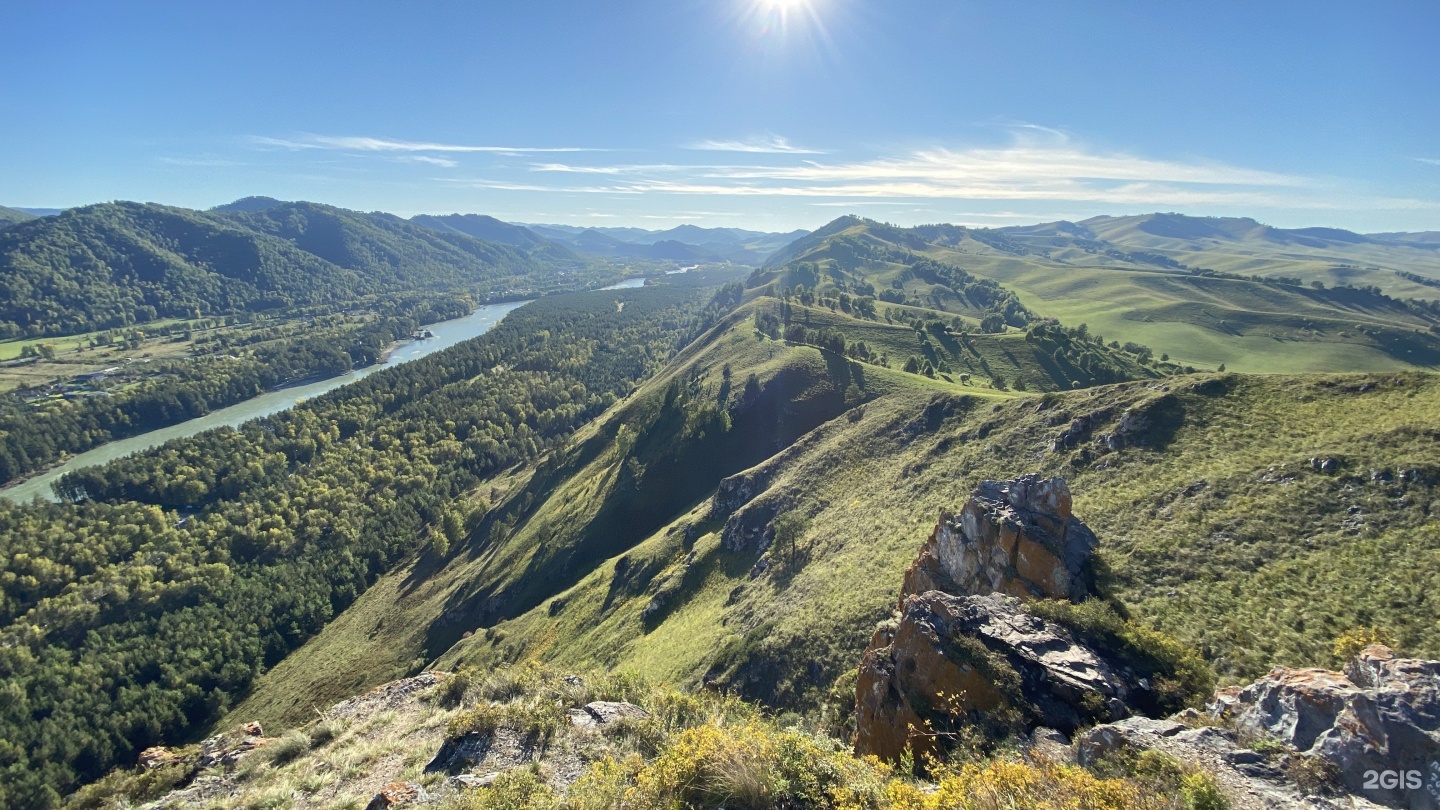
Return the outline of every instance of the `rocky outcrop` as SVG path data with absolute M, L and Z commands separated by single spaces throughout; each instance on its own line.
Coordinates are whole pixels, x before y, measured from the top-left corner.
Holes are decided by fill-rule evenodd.
M 642 720 L 649 717 L 649 713 L 642 708 L 628 702 L 594 701 L 579 709 L 572 709 L 568 713 L 572 725 L 583 727 L 610 724 L 620 720 Z
M 1086 565 L 1099 541 L 1084 523 L 1072 515 L 1070 493 L 1064 479 L 1029 475 L 1008 482 L 983 481 L 956 515 L 946 511 L 906 574 L 900 598 L 933 590 L 962 595 L 1002 593 L 1014 596 L 1077 599 L 1084 597 Z
M 1359 810 L 1378 806 L 1357 797 L 1335 795 L 1318 784 L 1301 784 L 1282 758 L 1261 753 L 1244 746 L 1233 729 L 1210 725 L 1189 726 L 1175 720 L 1160 720 L 1132 716 L 1120 722 L 1096 726 L 1077 735 L 1074 746 L 1077 762 L 1084 766 L 1095 766 L 1108 758 L 1150 750 L 1161 752 L 1189 766 L 1199 768 L 1211 775 L 1233 810 Z
M 1157 703 L 1150 683 L 1126 667 L 1120 656 L 1082 641 L 1064 627 L 1028 612 L 1021 598 L 1084 599 L 1090 558 L 1099 541 L 1072 512 L 1071 496 L 1064 479 L 1029 475 L 1009 481 L 982 481 L 957 514 L 942 513 L 941 520 L 906 573 L 895 618 L 878 627 L 862 659 L 857 682 L 857 752 L 895 760 L 908 748 L 917 755 L 942 747 L 962 724 L 998 733 L 1046 727 L 1070 734 L 1087 725 L 1120 719 Z
M 1220 692 L 1211 710 L 1243 732 L 1273 736 L 1304 755 L 1334 762 L 1340 783 L 1350 792 L 1385 806 L 1418 809 L 1440 808 L 1440 661 L 1396 658 L 1390 649 L 1377 645 L 1364 649 L 1341 673 L 1324 670 L 1277 668 L 1247 687 Z
M 959 596 L 934 591 L 906 597 L 899 619 L 877 629 L 862 660 L 857 680 L 857 752 L 897 760 L 908 747 L 917 755 L 941 749 L 962 724 L 986 729 L 1008 724 L 1007 730 L 1045 726 L 1069 734 L 1084 726 L 1125 717 L 1148 698 L 1145 684 L 1111 655 L 1080 643 L 1063 627 L 1028 613 L 1019 599 L 1003 595 Z

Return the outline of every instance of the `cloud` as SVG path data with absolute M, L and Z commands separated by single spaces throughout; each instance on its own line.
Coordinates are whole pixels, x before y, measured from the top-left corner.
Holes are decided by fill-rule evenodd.
M 1432 158 L 1428 158 L 1418 157 L 1414 160 L 1424 163 L 1435 165 L 1440 165 L 1440 159 Z
M 254 145 L 264 147 L 286 149 L 294 151 L 319 149 L 344 150 L 367 152 L 402 152 L 485 153 L 514 154 L 580 152 L 601 151 L 593 149 L 577 147 L 525 147 L 453 144 L 409 141 L 357 136 L 332 136 L 309 134 L 303 134 L 292 138 L 279 138 L 264 136 L 250 136 L 249 141 Z
M 813 155 L 824 154 L 826 152 L 794 146 L 785 138 L 777 136 L 770 136 L 762 138 L 754 138 L 742 141 L 707 140 L 688 145 L 686 148 L 693 151 L 706 151 L 775 154 L 808 154 Z
M 602 164 L 580 160 L 531 163 L 528 179 L 479 180 L 469 184 L 478 188 L 580 194 L 654 195 L 802 199 L 812 205 L 913 205 L 920 201 L 1051 203 L 1056 209 L 1073 205 L 1146 208 L 1351 210 L 1358 206 L 1375 210 L 1440 210 L 1438 200 L 1372 196 L 1356 184 L 1333 178 L 1309 177 L 1197 158 L 1162 158 L 1092 148 L 1059 130 L 1017 123 L 1008 146 L 964 147 L 938 146 L 882 154 L 868 159 L 837 160 L 794 147 L 782 138 L 732 143 L 708 142 L 691 148 L 778 155 L 771 160 L 706 161 L 702 163 Z
M 444 167 L 449 168 L 456 168 L 459 164 L 456 160 L 425 155 L 407 155 L 398 157 L 395 159 L 406 162 L 415 162 Z

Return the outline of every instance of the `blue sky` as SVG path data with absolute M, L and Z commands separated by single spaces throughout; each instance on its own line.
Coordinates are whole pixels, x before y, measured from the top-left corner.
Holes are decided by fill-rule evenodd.
M 1204 3 L 912 0 L 590 0 L 434 2 L 93 2 L 4 0 L 0 19 L 0 204 L 54 208 L 124 198 L 203 208 L 253 193 L 400 213 L 479 212 L 519 221 L 662 227 L 683 223 L 774 229 L 812 228 L 846 212 L 904 224 L 939 221 L 994 225 L 1156 210 L 1250 216 L 1281 226 L 1330 225 L 1366 231 L 1440 228 L 1440 3 L 1218 2 Z

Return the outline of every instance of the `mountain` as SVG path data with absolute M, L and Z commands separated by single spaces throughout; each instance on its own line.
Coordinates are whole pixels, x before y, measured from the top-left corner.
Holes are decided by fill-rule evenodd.
M 216 206 L 210 210 L 217 213 L 240 212 L 259 212 L 283 204 L 280 200 L 263 196 L 249 196 L 229 203 Z
M 472 214 L 453 214 L 444 216 L 420 215 L 412 217 L 410 221 L 436 230 L 461 233 L 486 241 L 526 248 L 533 248 L 545 245 L 548 241 L 526 227 L 506 223 L 489 216 Z
M 37 216 L 53 216 L 58 214 L 67 209 L 49 208 L 33 208 L 25 207 L 15 209 Z
M 1440 231 L 1428 231 L 1424 232 L 1395 232 L 1367 234 L 1366 236 L 1372 240 L 1379 242 L 1409 245 L 1430 249 L 1440 250 Z
M 1262 372 L 1343 371 L 1440 367 L 1440 308 L 1432 302 L 1437 293 L 1425 276 L 1414 282 L 1396 270 L 1354 271 L 1386 276 L 1399 291 L 1420 290 L 1429 301 L 1407 302 L 1368 289 L 1312 283 L 1300 277 L 1316 264 L 1312 259 L 1284 259 L 1293 243 L 1265 254 L 1274 277 L 1216 272 L 1211 264 L 1230 265 L 1240 255 L 1237 248 L 1209 247 L 1196 254 L 1159 248 L 1175 239 L 1150 235 L 1141 245 L 1144 230 L 1225 236 L 1225 245 L 1258 243 L 1282 238 L 1254 221 L 1164 217 L 1157 218 L 1106 218 L 995 230 L 945 226 L 900 228 L 854 217 L 842 217 L 775 254 L 750 283 L 813 287 L 825 295 L 847 292 L 974 315 L 991 306 L 954 294 L 931 273 L 916 273 L 917 262 L 926 261 L 961 269 L 974 278 L 1000 284 L 1037 317 L 1053 317 L 1072 327 L 1083 323 L 1109 340 L 1146 345 L 1184 365 Z M 1387 248 L 1392 253 L 1411 260 L 1421 251 Z
M 0 228 L 8 227 L 10 225 L 35 219 L 36 215 L 30 213 L 22 210 L 0 206 Z
M 530 230 L 545 237 L 562 243 L 582 252 L 608 257 L 689 262 L 731 262 L 754 265 L 762 262 L 779 249 L 805 235 L 805 230 L 786 233 L 770 233 L 731 228 L 706 228 L 685 224 L 663 231 L 655 231 L 636 228 L 600 227 L 585 228 L 563 225 L 528 225 Z
M 465 289 L 488 297 L 551 289 L 565 283 L 558 274 L 574 268 L 549 255 L 532 255 L 510 246 L 486 242 L 458 232 L 443 233 L 387 214 L 368 214 L 306 202 L 262 204 L 253 200 L 237 209 L 201 212 L 152 204 L 121 202 L 70 209 L 57 216 L 35 219 L 0 230 L 0 335 L 60 335 L 141 323 L 157 319 L 340 302 L 364 295 L 400 291 Z

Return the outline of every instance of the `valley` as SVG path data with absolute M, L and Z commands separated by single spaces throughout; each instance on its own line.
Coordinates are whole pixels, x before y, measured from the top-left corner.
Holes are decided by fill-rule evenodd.
M 1076 511 L 1101 537 L 1091 574 L 1095 595 L 1140 634 L 1191 651 L 1205 675 L 1223 685 L 1250 682 L 1274 666 L 1335 666 L 1335 639 L 1379 628 L 1407 653 L 1440 658 L 1440 639 L 1417 606 L 1435 586 L 1438 386 L 1430 372 L 1438 318 L 1427 299 L 1402 300 L 1377 291 L 1129 267 L 1065 268 L 1009 245 L 1003 233 L 943 227 L 906 229 L 845 217 L 788 245 L 763 266 L 690 265 L 603 284 L 600 289 L 483 306 L 372 365 L 103 446 L 5 494 L 53 491 L 59 502 L 0 504 L 0 539 L 8 558 L 0 665 L 18 691 L 0 721 L 28 753 L 4 770 L 5 801 L 33 808 L 133 760 L 148 745 L 177 745 L 255 721 L 269 730 L 305 726 L 322 708 L 386 683 L 431 672 L 612 672 L 686 693 L 715 693 L 812 723 L 841 711 L 867 638 L 890 614 L 910 562 L 941 511 L 955 509 L 977 483 L 1036 473 L 1069 481 Z M 386 324 L 393 341 L 430 320 L 357 318 L 295 342 Z M 192 334 L 191 341 L 238 339 L 258 327 L 243 321 Z M 461 288 L 412 301 L 474 300 Z M 105 673 L 105 690 L 80 690 L 92 671 Z M 277 318 L 277 336 L 304 322 Z M 1375 582 L 1372 570 L 1406 571 Z

